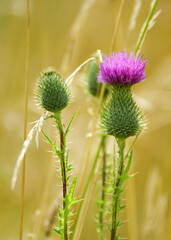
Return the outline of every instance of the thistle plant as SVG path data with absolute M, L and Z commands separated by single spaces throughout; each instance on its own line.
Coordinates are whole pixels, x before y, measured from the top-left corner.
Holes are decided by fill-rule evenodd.
M 102 150 L 101 148 L 102 154 L 102 158 L 101 156 L 102 162 L 101 181 L 101 193 L 97 201 L 97 204 L 98 210 L 96 222 L 98 229 L 98 231 L 101 237 L 101 239 L 104 239 L 104 235 L 103 226 L 105 211 L 105 199 L 107 188 L 106 184 L 107 166 L 107 162 L 106 143 L 106 137 L 103 135 L 101 135 L 101 141 L 103 141 Z M 99 72 L 99 66 L 96 60 L 93 60 L 93 61 L 89 63 L 87 70 L 87 77 L 86 77 L 88 93 L 92 96 L 98 98 L 100 97 L 100 95 L 102 87 L 102 83 L 101 83 L 97 80 L 97 76 Z M 106 88 L 104 93 L 103 100 L 105 99 L 108 93 L 108 89 Z M 104 138 L 104 142 L 103 140 Z
M 143 58 L 139 57 L 133 53 L 127 54 L 127 52 L 120 52 L 116 53 L 112 53 L 109 57 L 106 55 L 103 62 L 100 66 L 100 71 L 98 77 L 99 82 L 109 84 L 111 85 L 110 93 L 107 99 L 102 108 L 101 113 L 101 125 L 102 131 L 108 135 L 114 136 L 116 140 L 118 148 L 118 155 L 116 159 L 114 155 L 113 179 L 112 188 L 113 188 L 111 212 L 111 224 L 110 228 L 111 236 L 111 240 L 115 240 L 119 239 L 119 235 L 117 229 L 122 224 L 119 220 L 118 216 L 120 211 L 125 207 L 121 203 L 121 194 L 124 190 L 124 183 L 127 178 L 129 178 L 128 172 L 131 164 L 132 156 L 132 146 L 128 151 L 126 155 L 125 153 L 126 139 L 132 136 L 136 136 L 135 141 L 145 125 L 144 116 L 143 114 L 133 99 L 131 89 L 133 85 L 142 81 L 145 79 L 145 74 L 144 70 L 146 63 Z
M 54 229 L 60 236 L 62 240 L 68 240 L 70 232 L 70 222 L 69 218 L 71 217 L 71 207 L 78 201 L 74 197 L 74 191 L 76 183 L 76 177 L 70 186 L 70 190 L 68 190 L 69 184 L 69 180 L 70 176 L 68 174 L 71 169 L 72 169 L 71 164 L 68 163 L 68 158 L 69 150 L 67 147 L 66 138 L 69 132 L 70 126 L 75 115 L 72 117 L 70 122 L 65 130 L 64 130 L 62 121 L 61 116 L 61 111 L 69 105 L 71 93 L 67 85 L 62 78 L 60 74 L 50 68 L 41 75 L 38 85 L 37 94 L 37 98 L 40 105 L 47 111 L 53 113 L 47 118 L 54 118 L 56 123 L 57 130 L 59 135 L 60 145 L 59 149 L 56 145 L 56 142 L 54 142 L 42 131 L 43 134 L 48 142 L 52 147 L 55 155 L 58 157 L 60 165 L 59 168 L 61 175 L 62 186 L 63 194 L 63 206 L 58 205 L 59 218 L 59 227 L 55 227 Z
M 105 56 L 104 61 L 100 66 L 100 74 L 97 61 L 93 60 L 89 65 L 87 73 L 88 92 L 97 99 L 103 95 L 102 93 L 107 83 L 107 88 L 104 95 L 108 95 L 101 110 L 101 127 L 103 132 L 92 167 L 86 182 L 81 199 L 85 197 L 99 159 L 102 159 L 102 186 L 98 203 L 99 210 L 97 224 L 101 239 L 104 239 L 104 232 L 106 193 L 108 191 L 106 182 L 109 175 L 108 171 L 106 151 L 106 135 L 111 135 L 115 137 L 118 148 L 118 153 L 116 157 L 114 154 L 113 169 L 113 180 L 112 184 L 113 196 L 111 207 L 111 225 L 110 223 L 111 240 L 119 239 L 118 231 L 118 227 L 122 224 L 119 220 L 119 212 L 126 206 L 122 206 L 122 200 L 121 195 L 124 189 L 124 182 L 129 177 L 128 172 L 130 168 L 132 159 L 132 149 L 135 142 L 145 125 L 144 115 L 135 102 L 132 95 L 132 86 L 144 80 L 145 76 L 144 70 L 146 63 L 143 59 L 132 53 L 129 55 L 125 52 L 120 52 L 117 54 L 111 54 L 109 57 Z M 18 173 L 19 167 L 23 160 L 23 170 L 22 177 L 20 239 L 22 238 L 24 199 L 25 159 L 23 159 L 34 133 L 36 132 L 36 139 L 45 119 L 53 118 L 55 120 L 57 131 L 59 138 L 59 146 L 47 136 L 43 130 L 42 132 L 46 139 L 53 149 L 54 153 L 59 158 L 59 168 L 61 175 L 62 189 L 63 195 L 62 202 L 62 206 L 58 205 L 59 221 L 59 226 L 54 228 L 62 240 L 70 239 L 70 225 L 71 207 L 78 201 L 74 196 L 74 192 L 76 184 L 76 177 L 70 185 L 69 180 L 69 173 L 72 168 L 68 162 L 69 150 L 67 144 L 67 137 L 74 115 L 66 128 L 64 127 L 61 115 L 62 110 L 67 107 L 70 102 L 71 95 L 67 84 L 83 65 L 91 59 L 86 61 L 64 82 L 62 76 L 53 69 L 49 68 L 41 75 L 37 91 L 37 99 L 42 108 L 46 110 L 31 130 L 26 139 L 28 85 L 29 60 L 29 24 L 30 26 L 29 0 L 27 0 L 27 32 L 26 65 L 25 118 L 24 142 L 22 150 L 18 158 L 11 187 L 14 188 Z M 159 11 L 154 15 L 158 0 L 152 0 L 150 12 L 140 34 L 135 49 L 135 53 L 139 52 L 147 32 L 154 24 Z M 85 19 L 85 13 L 95 1 L 86 1 L 82 6 L 83 11 L 80 11 L 79 16 L 75 22 L 78 26 L 74 25 L 71 33 L 75 33 L 75 39 L 79 39 L 76 35 L 82 27 L 79 26 L 85 21 L 79 21 Z M 111 51 L 114 50 L 119 25 L 119 21 L 124 0 L 122 0 L 113 37 Z M 72 45 L 79 42 L 74 40 L 73 35 L 71 34 L 72 41 L 69 44 L 67 59 L 73 59 L 72 50 L 77 48 Z M 131 136 L 135 136 L 133 143 L 127 153 L 125 153 L 126 139 Z M 80 209 L 82 205 L 81 201 L 77 216 L 79 216 Z M 97 103 L 98 112 L 101 104 L 99 100 L 99 107 Z M 48 112 L 52 113 L 48 118 Z M 35 239 L 39 238 L 36 235 Z

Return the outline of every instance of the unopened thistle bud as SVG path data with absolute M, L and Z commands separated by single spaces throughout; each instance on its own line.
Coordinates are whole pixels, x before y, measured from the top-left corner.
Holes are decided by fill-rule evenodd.
M 109 135 L 113 135 L 117 138 L 127 138 L 136 135 L 141 132 L 145 124 L 144 121 L 144 117 L 142 113 L 132 98 L 131 87 L 134 84 L 142 81 L 145 79 L 145 75 L 144 70 L 146 63 L 142 58 L 139 58 L 132 53 L 128 56 L 126 52 L 120 52 L 117 54 L 111 54 L 110 57 L 105 56 L 103 64 L 100 67 L 100 72 L 98 76 L 98 81 L 113 85 L 112 86 L 110 95 L 102 108 L 101 117 L 101 124 L 103 131 Z
M 50 68 L 49 68 L 42 74 L 38 83 L 37 97 L 38 99 L 39 104 L 46 110 L 52 112 L 56 112 L 60 111 L 66 107 L 69 103 L 70 99 L 70 92 L 66 84 L 59 73 L 55 73 L 57 72 Z
M 98 64 L 96 60 L 94 60 L 90 62 L 87 69 L 87 75 L 86 77 L 87 87 L 89 94 L 95 97 L 99 97 L 100 95 L 101 90 L 102 86 L 102 82 L 101 84 L 97 79 L 97 77 L 99 73 L 99 68 Z M 108 91 L 106 87 L 105 91 L 104 96 L 106 96 Z

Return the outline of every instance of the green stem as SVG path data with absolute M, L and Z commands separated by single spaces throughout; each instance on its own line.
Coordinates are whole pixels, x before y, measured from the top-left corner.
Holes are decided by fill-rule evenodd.
M 68 240 L 68 235 L 67 216 L 65 206 L 65 199 L 67 192 L 67 175 L 66 171 L 65 154 L 65 148 L 66 144 L 64 134 L 63 127 L 61 119 L 61 112 L 57 112 L 53 114 L 56 120 L 57 127 L 59 131 L 60 137 L 60 142 L 61 156 L 60 160 L 61 172 L 62 179 L 63 191 L 63 201 L 64 219 L 64 240 Z
M 98 148 L 93 164 L 87 180 L 86 184 L 84 188 L 84 190 L 82 194 L 81 199 L 84 199 L 88 189 L 89 185 L 94 173 L 99 157 L 101 150 L 103 146 L 103 144 L 106 138 L 106 136 L 102 135 L 101 137 L 101 141 Z M 73 235 L 79 218 L 83 202 L 84 201 L 81 201 L 78 209 L 76 217 L 74 222 L 73 229 Z
M 101 198 L 100 213 L 99 220 L 101 232 L 101 239 L 103 240 L 104 238 L 103 229 L 104 215 L 104 211 L 105 195 L 106 179 L 106 145 L 104 140 L 103 145 L 103 159 L 102 157 L 103 162 L 102 175 L 102 187 Z
M 125 139 L 117 139 L 117 140 L 119 151 L 118 166 L 117 177 L 116 181 L 114 178 L 114 189 L 113 200 L 112 217 L 111 235 L 111 240 L 117 240 L 117 235 L 118 219 L 119 207 L 121 191 L 118 188 L 121 178 L 124 168 L 124 153 L 125 143 Z M 115 169 L 114 170 L 115 172 Z
M 150 12 L 145 23 L 140 35 L 140 36 L 137 42 L 135 50 L 135 54 L 137 53 L 140 48 L 146 33 L 148 29 L 148 27 L 153 15 L 158 2 L 158 0 L 155 0 L 155 1 L 152 7 L 151 8 Z

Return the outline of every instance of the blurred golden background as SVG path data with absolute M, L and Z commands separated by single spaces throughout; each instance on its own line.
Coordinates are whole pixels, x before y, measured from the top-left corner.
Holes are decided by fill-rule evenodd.
M 132 172 L 139 173 L 127 182 L 127 188 L 124 196 L 127 200 L 127 209 L 124 217 L 129 221 L 121 227 L 121 236 L 126 237 L 130 240 L 171 240 L 171 212 L 170 208 L 171 180 L 171 65 L 171 5 L 170 0 L 159 0 L 157 10 L 162 10 L 153 28 L 148 32 L 140 53 L 149 61 L 146 68 L 147 80 L 134 88 L 138 103 L 142 106 L 147 116 L 148 122 L 148 128 L 140 137 L 135 146 Z M 35 103 L 33 91 L 37 77 L 42 70 L 50 65 L 63 72 L 66 77 L 79 65 L 93 54 L 97 49 L 101 49 L 103 53 L 109 53 L 112 39 L 121 0 L 62 0 L 51 0 L 49 1 L 30 1 L 30 15 L 31 19 L 30 34 L 29 100 L 28 119 L 29 123 L 33 122 L 39 118 L 42 112 Z M 17 157 L 21 149 L 23 141 L 24 100 L 26 39 L 26 1 L 18 0 L 0 0 L 0 29 L 1 33 L 0 42 L 0 90 L 1 112 L 0 127 L 1 137 L 0 142 L 1 146 L 0 157 L 1 161 L 0 176 L 0 240 L 13 240 L 18 239 L 19 229 L 20 201 L 20 191 L 21 177 L 19 176 L 15 190 L 11 192 L 10 185 L 13 171 Z M 56 200 L 60 200 L 60 184 L 56 169 L 56 163 L 48 151 L 51 150 L 41 134 L 38 150 L 34 138 L 29 148 L 26 160 L 26 178 L 24 224 L 24 239 L 34 239 L 33 233 L 37 234 L 37 239 L 46 240 L 42 223 L 46 217 L 50 205 Z M 87 134 L 90 130 L 91 115 L 87 111 L 95 106 L 86 94 L 84 80 L 84 76 L 81 72 L 73 79 L 72 88 L 73 101 L 64 113 L 63 120 L 67 123 L 75 111 L 78 112 L 68 139 L 70 143 L 70 160 L 75 168 L 72 173 L 78 176 L 78 184 L 84 167 L 83 156 L 87 148 Z M 124 4 L 115 49 L 117 51 L 122 50 L 133 51 L 142 26 L 149 13 L 151 1 L 143 0 L 137 20 L 135 29 L 129 34 L 128 29 L 136 0 L 127 0 Z M 92 198 L 81 236 L 81 240 L 98 239 L 94 221 L 96 210 L 95 193 Z M 54 128 L 49 127 L 47 122 L 43 127 L 50 136 L 54 137 Z M 53 231 L 51 239 L 59 239 Z M 96 152 L 96 144 L 94 144 L 92 154 Z M 28 123 L 28 131 L 33 125 Z M 92 159 L 88 163 L 90 168 Z M 48 190 L 47 195 L 43 190 Z

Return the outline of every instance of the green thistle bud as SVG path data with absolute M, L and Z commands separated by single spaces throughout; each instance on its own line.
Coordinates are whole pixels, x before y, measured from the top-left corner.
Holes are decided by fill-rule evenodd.
M 107 100 L 103 107 L 101 115 L 101 126 L 105 133 L 115 136 L 117 138 L 123 138 L 123 139 L 136 135 L 141 132 L 144 126 L 144 117 L 140 110 L 134 101 L 132 97 L 131 88 L 131 86 L 127 85 L 128 86 L 122 85 L 113 85 L 113 88 L 110 95 Z
M 60 111 L 66 107 L 69 103 L 70 97 L 70 92 L 66 84 L 59 73 L 56 73 L 52 68 L 48 68 L 41 76 L 38 85 L 37 95 L 39 104 L 46 110 L 52 112 L 56 112 Z
M 96 60 L 94 60 L 90 62 L 87 69 L 87 77 L 86 79 L 87 83 L 87 87 L 89 94 L 95 97 L 99 97 L 102 85 L 102 83 L 98 82 L 97 77 L 97 76 L 99 73 L 99 68 L 98 64 Z M 105 97 L 108 91 L 106 87 L 104 95 Z

